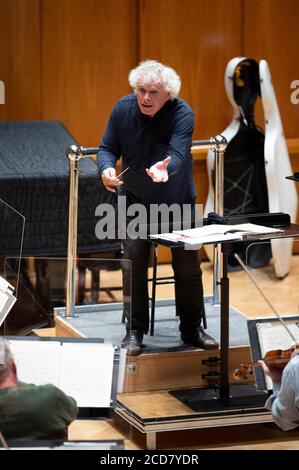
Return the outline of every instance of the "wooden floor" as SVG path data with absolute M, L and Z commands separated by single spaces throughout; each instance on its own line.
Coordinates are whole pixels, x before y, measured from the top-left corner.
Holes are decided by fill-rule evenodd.
M 237 426 L 206 429 L 200 429 L 180 431 L 174 431 L 170 433 L 158 433 L 157 440 L 157 448 L 161 450 L 271 450 L 299 450 L 299 431 L 294 431 L 284 432 L 278 429 L 275 425 L 269 424 L 254 424 Z M 103 440 L 124 439 L 125 448 L 129 450 L 145 449 L 145 436 L 116 415 L 114 421 L 77 420 L 72 423 L 69 428 L 69 440 Z
M 265 294 L 276 309 L 281 315 L 294 314 L 299 315 L 299 256 L 293 256 L 291 263 L 290 274 L 283 279 L 277 279 L 272 264 L 264 268 L 249 270 Z M 250 319 L 259 318 L 265 316 L 274 316 L 272 311 L 244 271 L 229 272 L 230 286 L 230 304 L 245 315 Z M 204 290 L 205 295 L 209 295 L 213 293 L 213 270 L 212 263 L 203 261 L 202 266 Z M 174 296 L 173 286 L 158 286 L 157 290 L 158 294 L 158 298 L 168 298 Z M 168 265 L 159 265 L 158 270 L 158 276 L 170 275 L 172 268 Z
M 252 424 L 246 425 L 170 432 L 157 434 L 157 448 L 162 449 L 193 449 L 254 450 L 299 450 L 299 431 L 284 432 L 280 430 L 273 424 Z M 299 256 L 294 256 L 292 260 L 290 274 L 283 279 L 276 279 L 272 264 L 262 269 L 252 270 L 253 275 L 278 312 L 283 315 L 292 314 L 299 314 Z M 75 421 L 69 428 L 69 439 L 116 439 L 125 438 L 125 447 L 132 450 L 145 448 L 145 436 L 116 415 L 114 421 Z M 273 313 L 244 271 L 229 273 L 230 283 L 230 304 L 251 319 L 267 316 L 273 316 Z M 205 294 L 213 294 L 213 274 L 211 262 L 202 262 L 204 289 Z M 158 286 L 157 293 L 158 298 L 174 298 L 173 286 Z M 117 282 L 117 273 L 111 272 L 101 277 L 101 285 L 109 284 Z M 172 273 L 170 265 L 158 265 L 158 276 L 165 276 Z M 121 294 L 115 292 L 116 298 Z M 147 406 L 151 406 L 151 399 Z

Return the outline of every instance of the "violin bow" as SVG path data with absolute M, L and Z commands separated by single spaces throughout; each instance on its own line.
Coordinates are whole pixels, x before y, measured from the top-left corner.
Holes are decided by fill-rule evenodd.
M 285 329 L 294 342 L 296 348 L 298 350 L 299 346 L 295 337 L 281 316 L 276 310 L 270 301 L 263 292 L 250 272 L 241 259 L 238 254 L 235 253 L 234 256 L 237 260 L 246 273 L 250 279 L 262 296 L 271 309 L 274 313 Z

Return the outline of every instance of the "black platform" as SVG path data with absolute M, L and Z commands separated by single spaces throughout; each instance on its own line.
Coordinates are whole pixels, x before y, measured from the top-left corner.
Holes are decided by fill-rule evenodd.
M 230 384 L 230 397 L 226 400 L 219 398 L 219 394 L 217 388 L 195 389 L 188 389 L 172 390 L 168 392 L 194 411 L 206 413 L 213 412 L 222 413 L 226 415 L 232 413 L 250 413 L 250 411 L 255 412 L 258 410 L 264 410 L 264 405 L 267 398 L 267 393 L 263 391 L 257 391 L 255 386 L 251 384 Z
M 26 122 L 0 122 L 0 198 L 11 206 L 25 217 L 25 230 L 22 256 L 65 256 L 67 252 L 69 184 L 69 162 L 66 155 L 66 147 L 77 143 L 63 125 L 57 121 L 30 121 Z M 79 196 L 78 219 L 78 253 L 93 253 L 120 249 L 120 243 L 115 240 L 107 240 L 99 241 L 95 235 L 95 227 L 100 218 L 94 215 L 97 205 L 104 202 L 116 206 L 116 196 L 105 189 L 100 180 L 95 162 L 90 159 L 81 159 L 79 166 Z M 5 211 L 0 201 L 1 220 L 0 231 L 0 256 L 19 256 L 21 229 L 17 224 L 17 219 L 11 217 L 11 211 Z
M 21 247 L 23 257 L 67 257 L 69 194 L 69 161 L 66 155 L 66 147 L 77 143 L 64 126 L 59 121 L 23 121 L 21 122 L 0 122 L 0 271 L 4 273 L 3 261 L 4 257 L 16 257 L 16 260 L 10 260 L 12 273 L 21 269 L 21 287 L 19 298 L 5 324 L 7 334 L 26 334 L 27 330 L 49 324 L 51 321 L 48 304 L 43 301 L 41 294 L 49 282 L 46 261 L 36 262 L 36 290 L 29 279 L 26 263 L 18 264 Z M 102 203 L 108 203 L 116 208 L 116 196 L 105 189 L 100 180 L 95 162 L 86 158 L 79 163 L 78 251 L 78 256 L 100 253 L 110 258 L 119 257 L 121 250 L 121 243 L 117 240 L 97 240 L 94 229 L 101 218 L 95 216 L 96 207 Z M 38 299 L 33 310 L 30 310 L 32 296 Z M 25 218 L 24 240 L 22 245 L 22 235 L 24 219 Z

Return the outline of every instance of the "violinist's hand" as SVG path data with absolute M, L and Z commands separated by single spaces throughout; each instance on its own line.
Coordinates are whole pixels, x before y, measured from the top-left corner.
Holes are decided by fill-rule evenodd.
M 281 369 L 274 367 L 269 367 L 263 360 L 259 360 L 258 362 L 262 367 L 265 374 L 266 375 L 271 378 L 272 382 L 275 383 L 279 383 L 281 380 L 282 373 L 282 369 Z
M 101 177 L 104 185 L 107 190 L 111 192 L 116 192 L 115 187 L 117 187 L 123 184 L 123 181 L 116 177 L 116 173 L 115 169 L 111 167 L 112 168 L 108 168 L 103 171 Z
M 147 174 L 152 178 L 153 182 L 158 183 L 163 183 L 167 182 L 169 178 L 168 174 L 167 167 L 171 159 L 171 157 L 166 157 L 165 159 L 156 163 L 149 168 L 151 169 L 146 169 Z

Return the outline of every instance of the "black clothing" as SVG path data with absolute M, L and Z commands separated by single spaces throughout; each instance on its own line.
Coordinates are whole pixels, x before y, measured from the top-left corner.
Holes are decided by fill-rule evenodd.
M 127 206 L 139 202 L 148 208 L 150 204 L 190 204 L 193 208 L 196 194 L 193 179 L 193 162 L 191 154 L 192 135 L 194 124 L 194 115 L 189 105 L 179 98 L 168 102 L 151 118 L 145 115 L 140 110 L 134 93 L 118 101 L 112 112 L 100 146 L 97 162 L 101 174 L 107 168 L 115 168 L 116 161 L 122 156 L 122 169 L 130 168 L 123 176 L 124 185 L 120 186 L 118 193 L 127 196 Z M 204 308 L 202 280 L 199 255 L 197 251 L 187 251 L 182 248 L 173 248 L 172 253 L 172 263 L 175 279 L 176 308 L 181 320 L 180 329 L 182 333 L 192 331 L 200 326 Z M 148 240 L 140 239 L 134 240 L 127 236 L 124 245 L 124 258 L 131 260 L 132 299 L 131 314 L 127 303 L 125 311 L 128 322 L 127 329 L 147 334 L 149 326 L 148 278 L 147 273 L 150 255 L 151 244 Z M 165 183 L 154 183 L 144 170 L 169 156 L 171 160 L 167 168 L 170 179 Z M 125 272 L 124 281 L 124 296 L 130 295 L 130 273 Z M 124 270 L 129 270 L 127 265 Z
M 68 425 L 76 418 L 78 411 L 75 400 L 67 395 L 55 386 L 50 384 L 37 386 L 32 384 L 19 383 L 19 387 L 10 387 L 0 389 L 0 429 L 3 434 L 5 439 L 67 439 L 67 433 Z
M 176 308 L 178 314 L 180 318 L 180 332 L 186 332 L 193 331 L 199 327 L 203 314 L 203 290 L 201 276 L 200 260 L 197 251 L 188 251 L 183 248 L 172 248 L 172 266 L 175 278 L 175 286 Z M 128 320 L 127 329 L 140 331 L 145 334 L 149 331 L 149 312 L 148 281 L 147 270 L 150 256 L 151 244 L 149 241 L 140 239 L 134 240 L 127 238 L 124 244 L 124 258 L 132 260 L 131 271 L 132 286 L 131 297 L 132 305 L 131 304 L 132 313 L 130 319 L 128 311 L 125 307 L 125 312 Z M 128 295 L 130 291 L 129 286 L 125 281 L 130 279 L 130 273 L 124 278 L 124 293 Z
M 100 146 L 97 161 L 100 173 L 110 167 L 115 168 L 116 161 L 122 156 L 122 170 L 128 167 L 130 168 L 123 176 L 124 183 L 119 190 L 119 195 L 129 192 L 131 197 L 146 204 L 161 203 L 191 203 L 196 195 L 193 179 L 193 160 L 190 152 L 192 141 L 192 135 L 194 124 L 194 115 L 189 105 L 179 98 L 166 102 L 153 118 L 148 117 L 140 111 L 135 94 L 131 94 L 118 101 L 112 112 Z M 167 169 L 170 177 L 167 183 L 159 184 L 153 182 L 144 169 L 163 159 L 170 155 L 171 159 Z

